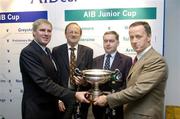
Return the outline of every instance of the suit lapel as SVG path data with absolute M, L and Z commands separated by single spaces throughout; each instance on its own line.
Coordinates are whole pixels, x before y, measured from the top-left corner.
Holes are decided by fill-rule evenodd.
M 112 64 L 111 69 L 111 70 L 115 70 L 116 68 L 117 66 L 118 68 L 121 63 L 122 58 L 121 57 L 119 53 L 117 52 L 115 55 L 115 57 Z
M 53 69 L 56 69 L 56 67 L 52 60 L 50 59 L 49 58 L 49 57 L 41 47 L 33 40 L 30 45 L 34 48 L 36 52 L 40 57 L 43 61 L 43 62 L 47 63 L 45 64 L 49 66 L 49 67 L 53 67 Z M 50 70 L 49 68 L 48 70 Z
M 46 55 L 45 51 L 43 51 L 43 49 L 33 40 L 30 45 L 33 47 L 34 47 L 34 48 L 37 52 L 37 53 Z
M 101 58 L 100 57 L 96 64 L 97 66 L 97 68 L 103 68 L 103 64 L 105 55 L 102 55 Z
M 76 61 L 77 68 L 79 66 L 82 60 L 82 58 L 84 55 L 83 47 L 80 45 L 78 45 L 77 56 L 77 63 Z
M 147 58 L 149 58 L 152 54 L 154 50 L 152 47 L 149 51 L 144 54 L 144 56 L 142 56 L 142 58 L 135 63 L 135 64 L 131 66 L 131 68 L 127 77 L 127 79 L 130 79 L 133 72 L 140 68 L 140 66 L 141 68 Z
M 63 51 L 59 51 L 62 52 L 63 56 L 62 54 L 63 63 L 64 62 L 66 67 L 69 68 L 69 62 L 68 49 L 67 44 L 65 44 L 62 50 Z

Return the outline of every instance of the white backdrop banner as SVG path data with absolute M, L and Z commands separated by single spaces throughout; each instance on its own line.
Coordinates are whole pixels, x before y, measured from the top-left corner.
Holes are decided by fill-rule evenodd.
M 32 22 L 39 18 L 43 18 L 47 19 L 52 22 L 53 26 L 53 32 L 52 39 L 49 45 L 48 45 L 51 49 L 55 46 L 65 43 L 66 41 L 64 33 L 64 29 L 67 24 L 71 22 L 77 22 L 82 28 L 83 32 L 82 36 L 79 43 L 88 46 L 94 49 L 94 57 L 95 57 L 104 53 L 103 46 L 103 39 L 102 39 L 104 32 L 111 30 L 115 30 L 120 36 L 120 44 L 118 48 L 118 51 L 132 57 L 136 55 L 131 46 L 128 35 L 128 28 L 131 23 L 142 20 L 147 22 L 151 25 L 152 31 L 152 44 L 155 49 L 161 54 L 163 54 L 163 49 L 164 9 L 164 0 L 97 0 L 0 0 L 0 68 L 0 119 L 21 119 L 21 101 L 23 90 L 22 81 L 19 66 L 19 56 L 20 52 L 26 45 L 32 41 Z

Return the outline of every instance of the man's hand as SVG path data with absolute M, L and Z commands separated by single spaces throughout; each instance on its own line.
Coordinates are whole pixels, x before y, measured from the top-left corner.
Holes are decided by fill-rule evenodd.
M 74 78 L 76 86 L 77 85 L 82 85 L 86 83 L 86 81 L 82 78 L 84 77 L 77 76 L 72 77 Z
M 87 92 L 76 92 L 75 97 L 79 102 L 84 103 L 90 103 L 90 101 L 86 99 L 85 95 L 89 93 Z
M 60 99 L 58 102 L 59 111 L 62 112 L 64 112 L 66 109 L 64 104 Z
M 107 96 L 105 95 L 101 95 L 103 96 L 100 96 L 94 99 L 94 104 L 93 102 L 94 105 L 105 106 L 108 104 L 107 100 Z

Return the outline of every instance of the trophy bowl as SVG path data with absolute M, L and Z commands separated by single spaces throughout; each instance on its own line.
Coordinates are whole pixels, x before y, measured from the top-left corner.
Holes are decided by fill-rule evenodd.
M 99 83 L 97 84 L 102 84 L 107 82 L 111 77 L 112 71 L 100 69 L 90 69 L 88 70 L 84 70 L 82 71 L 83 77 L 86 81 L 92 84 Z
M 102 91 L 99 90 L 99 85 L 102 84 L 103 84 L 110 80 L 117 80 L 121 78 L 121 72 L 117 69 L 114 71 L 107 70 L 101 69 L 92 69 L 84 70 L 80 71 L 77 67 L 75 70 L 75 74 L 79 75 L 79 76 L 83 77 L 83 79 L 90 83 L 91 85 L 92 83 L 92 90 L 91 90 L 89 95 L 87 97 L 89 100 L 93 102 L 94 98 L 95 98 L 102 94 Z

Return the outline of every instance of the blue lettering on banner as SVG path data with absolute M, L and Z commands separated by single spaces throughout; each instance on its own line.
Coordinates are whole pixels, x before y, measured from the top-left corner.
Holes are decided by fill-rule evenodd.
M 77 2 L 77 0 L 31 0 L 31 4 L 38 3 L 42 3 L 40 4 L 45 3 L 50 3 L 63 2 Z
M 6 100 L 7 99 L 1 98 L 0 97 L 0 102 L 4 103 Z
M 48 19 L 47 11 L 33 11 L 29 12 L 8 12 L 0 13 L 0 23 L 11 23 L 26 22 L 33 22 L 38 19 L 42 18 L 44 19 Z
M 22 83 L 22 80 L 16 79 L 17 84 L 18 83 Z

